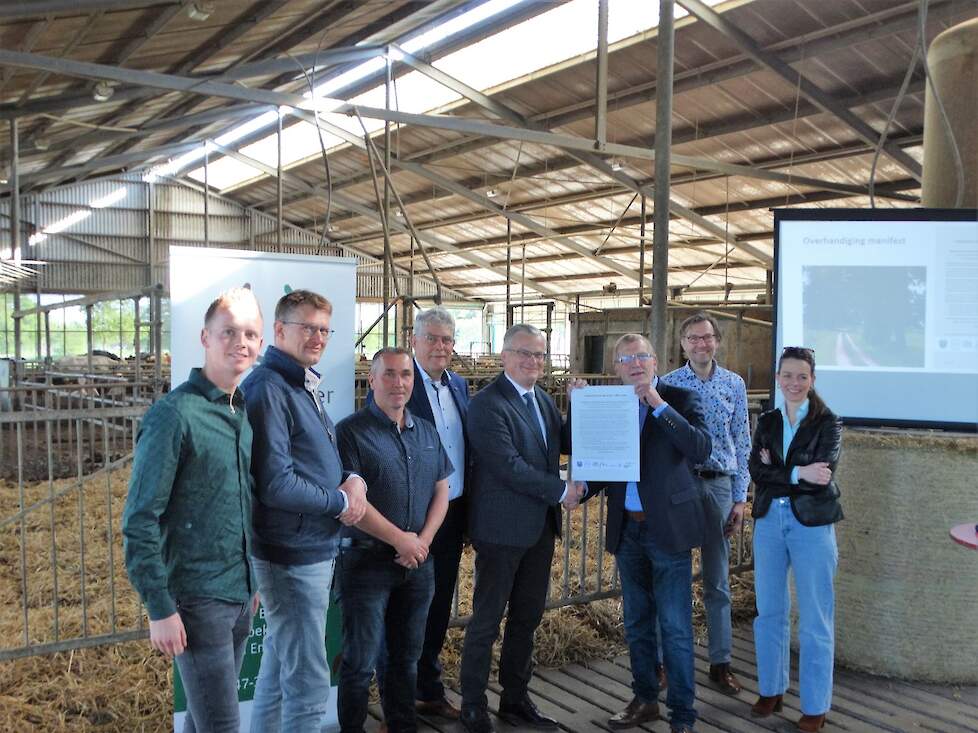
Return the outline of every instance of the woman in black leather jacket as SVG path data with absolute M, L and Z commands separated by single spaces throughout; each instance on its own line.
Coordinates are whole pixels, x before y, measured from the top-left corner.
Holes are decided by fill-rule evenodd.
M 790 622 L 789 567 L 792 571 L 799 610 L 799 681 L 802 716 L 797 725 L 800 731 L 819 731 L 831 704 L 834 651 L 834 579 L 838 556 L 834 524 L 843 518 L 834 474 L 841 450 L 841 422 L 814 391 L 815 363 L 813 350 L 788 346 L 778 362 L 777 378 L 785 406 L 761 414 L 754 436 L 749 468 L 756 487 L 753 506 L 755 586 L 758 614 L 754 626 L 760 697 L 751 710 L 754 717 L 764 717 L 782 709 L 782 696 L 789 682 Z

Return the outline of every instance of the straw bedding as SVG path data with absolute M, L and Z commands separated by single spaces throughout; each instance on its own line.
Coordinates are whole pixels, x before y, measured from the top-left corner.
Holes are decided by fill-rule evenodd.
M 120 632 L 136 630 L 146 625 L 138 598 L 125 579 L 120 524 L 129 470 L 122 469 L 93 475 L 82 482 L 63 480 L 24 485 L 24 507 L 63 494 L 27 512 L 25 519 L 0 528 L 0 637 L 4 648 L 23 646 L 25 606 L 31 644 L 56 642 L 53 601 L 57 582 L 58 639 L 80 637 L 86 622 L 89 635 L 112 633 L 112 585 L 115 589 L 116 630 Z M 172 675 L 170 664 L 141 640 L 13 660 L 0 664 L 0 731 L 170 731 Z M 601 657 L 612 657 L 625 651 L 619 598 L 548 611 L 537 633 L 535 656 L 541 666 L 556 666 Z M 575 511 L 568 555 L 567 585 L 570 593 L 595 588 L 600 561 L 603 589 L 609 588 L 614 571 L 613 559 L 603 552 L 598 532 L 597 503 L 589 505 L 583 579 L 581 573 L 583 512 Z M 442 655 L 448 684 L 456 689 L 463 629 L 451 629 Z M 735 623 L 753 615 L 753 594 L 749 578 L 732 578 Z M 469 614 L 472 589 L 472 552 L 467 549 L 460 573 L 459 614 Z M 15 516 L 22 504 L 18 485 L 0 482 L 0 519 Z M 552 573 L 551 595 L 559 596 L 564 586 L 564 546 L 558 542 Z M 705 644 L 702 603 L 697 585 L 694 606 L 697 639 Z M 26 605 L 20 570 L 22 534 L 27 568 Z M 84 538 L 84 583 L 81 573 Z

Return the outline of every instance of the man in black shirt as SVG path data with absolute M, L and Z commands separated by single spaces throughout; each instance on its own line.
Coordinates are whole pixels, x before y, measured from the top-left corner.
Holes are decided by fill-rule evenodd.
M 375 353 L 369 377 L 374 402 L 337 424 L 338 443 L 343 465 L 364 478 L 369 488 L 369 503 L 362 521 L 344 531 L 338 574 L 344 629 L 338 696 L 338 715 L 342 733 L 361 733 L 367 713 L 369 686 L 383 634 L 386 641 L 387 659 L 382 696 L 385 720 L 391 733 L 411 733 L 417 729 L 414 700 L 418 659 L 421 653 L 428 610 L 434 590 L 433 566 L 428 560 L 429 547 L 446 514 L 448 503 L 448 478 L 454 470 L 433 424 L 413 417 L 405 407 L 414 386 L 414 363 L 408 351 L 398 348 L 385 348 Z

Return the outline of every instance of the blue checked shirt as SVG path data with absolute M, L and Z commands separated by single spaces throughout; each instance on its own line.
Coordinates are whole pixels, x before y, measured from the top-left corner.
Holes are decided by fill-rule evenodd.
M 698 392 L 701 398 L 708 429 L 713 441 L 713 447 L 709 460 L 697 468 L 716 471 L 731 475 L 732 485 L 732 501 L 745 502 L 750 479 L 748 466 L 751 444 L 745 383 L 739 375 L 721 367 L 714 362 L 713 372 L 708 380 L 702 381 L 688 364 L 662 377 L 664 383 Z

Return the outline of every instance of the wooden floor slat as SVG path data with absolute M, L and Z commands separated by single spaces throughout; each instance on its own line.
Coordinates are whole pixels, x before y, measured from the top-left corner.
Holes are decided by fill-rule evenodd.
M 883 678 L 836 667 L 832 709 L 829 714 L 825 733 L 978 733 L 978 687 L 928 684 Z M 529 690 L 542 711 L 556 718 L 565 733 L 610 733 L 607 718 L 625 707 L 632 698 L 630 668 L 627 654 L 612 660 L 594 660 L 561 668 L 536 668 Z M 696 707 L 699 717 L 695 729 L 700 733 L 787 733 L 796 729 L 794 724 L 800 714 L 797 684 L 797 657 L 792 655 L 791 686 L 785 696 L 783 712 L 761 720 L 750 717 L 750 706 L 757 696 L 757 674 L 751 625 L 735 627 L 732 666 L 744 686 L 743 693 L 732 698 L 712 688 L 708 678 L 709 662 L 705 647 L 695 647 Z M 487 694 L 494 725 L 499 733 L 531 733 L 532 729 L 512 726 L 497 717 L 500 688 L 493 679 Z M 418 728 L 426 733 L 465 733 L 460 723 L 421 719 Z M 660 712 L 664 719 L 633 729 L 639 733 L 669 733 L 668 712 L 664 692 L 660 697 Z M 378 706 L 372 706 L 366 730 L 375 732 L 381 713 Z M 445 693 L 454 704 L 461 704 L 457 690 Z

